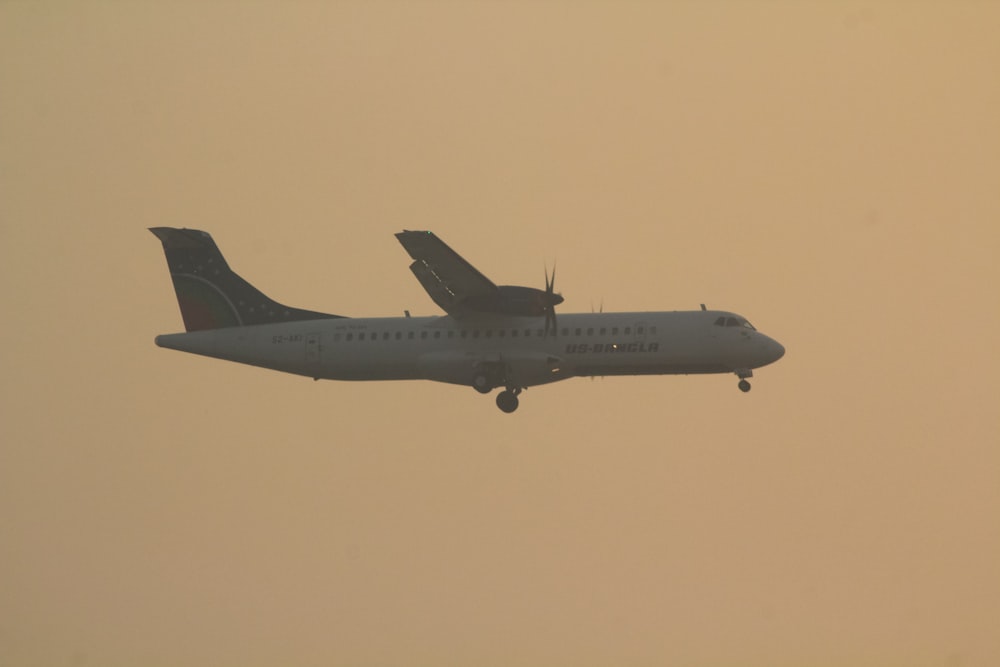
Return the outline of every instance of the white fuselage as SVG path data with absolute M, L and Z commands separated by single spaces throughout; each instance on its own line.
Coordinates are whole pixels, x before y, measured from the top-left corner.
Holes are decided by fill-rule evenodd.
M 741 373 L 777 361 L 785 351 L 779 343 L 750 327 L 742 317 L 725 311 L 697 311 L 559 314 L 557 332 L 544 335 L 544 318 L 481 315 L 472 317 L 335 318 L 226 328 L 157 336 L 157 346 L 323 379 L 350 380 L 398 380 L 421 379 L 469 385 L 477 369 L 486 364 L 502 365 L 511 386 L 527 387 L 579 376 L 718 373 Z M 727 318 L 731 326 L 717 324 Z M 741 324 L 731 325 L 735 317 Z

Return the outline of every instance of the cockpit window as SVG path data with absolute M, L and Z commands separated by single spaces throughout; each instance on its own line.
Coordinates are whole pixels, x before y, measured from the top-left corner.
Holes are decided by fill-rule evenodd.
M 716 326 L 731 327 L 744 327 L 756 331 L 756 329 L 745 319 L 733 317 L 720 316 L 712 323 Z

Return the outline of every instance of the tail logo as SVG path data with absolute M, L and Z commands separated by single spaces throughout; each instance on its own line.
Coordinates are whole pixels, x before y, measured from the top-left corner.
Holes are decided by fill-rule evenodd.
M 270 299 L 230 269 L 221 252 L 209 234 L 200 230 L 160 227 L 149 230 L 161 240 L 185 326 L 188 332 L 228 327 L 306 320 L 336 318 L 341 316 L 288 307 Z
M 192 331 L 237 326 L 242 325 L 237 309 L 216 285 L 197 275 L 177 273 L 171 273 L 172 280 L 186 329 Z

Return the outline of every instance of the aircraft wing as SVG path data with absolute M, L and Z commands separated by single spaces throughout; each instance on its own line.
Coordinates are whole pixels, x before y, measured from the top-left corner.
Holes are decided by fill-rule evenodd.
M 471 297 L 489 297 L 497 294 L 498 289 L 496 285 L 476 269 L 430 231 L 404 231 L 395 235 L 414 261 L 410 266 L 411 270 L 436 304 L 451 315 L 459 315 L 463 310 L 462 304 Z

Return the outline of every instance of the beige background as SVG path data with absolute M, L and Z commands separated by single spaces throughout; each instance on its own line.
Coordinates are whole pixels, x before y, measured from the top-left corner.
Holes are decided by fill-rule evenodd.
M 1000 455 L 997 264 L 1000 239 L 1000 5 L 990 2 L 516 2 L 0 3 L 0 363 L 0 665 L 443 665 L 944 666 L 1000 664 Z M 730 376 L 577 380 L 529 391 L 512 417 L 469 389 L 426 383 L 323 383 L 158 349 L 152 337 L 182 328 L 159 243 L 145 229 L 160 224 L 211 230 L 234 268 L 273 297 L 293 305 L 358 316 L 435 313 L 392 233 L 431 228 L 496 282 L 543 286 L 543 266 L 556 260 L 564 311 L 714 308 L 737 310 L 789 349 L 743 396 Z

